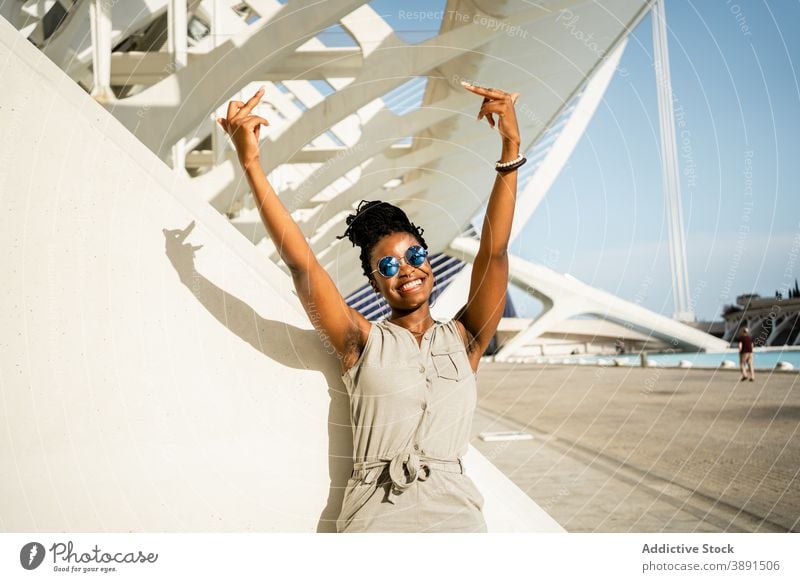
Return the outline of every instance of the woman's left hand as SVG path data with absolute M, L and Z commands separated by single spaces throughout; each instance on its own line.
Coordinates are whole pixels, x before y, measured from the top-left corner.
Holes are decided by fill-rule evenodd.
M 474 86 L 462 80 L 462 85 L 468 90 L 484 98 L 478 116 L 478 121 L 484 116 L 493 129 L 496 125 L 504 142 L 510 142 L 519 147 L 521 141 L 514 106 L 520 94 L 519 92 L 507 93 L 499 89 Z M 493 114 L 498 114 L 498 123 L 494 121 Z

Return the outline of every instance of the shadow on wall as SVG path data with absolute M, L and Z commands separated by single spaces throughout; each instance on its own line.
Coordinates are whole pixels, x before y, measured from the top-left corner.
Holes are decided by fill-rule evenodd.
M 330 485 L 327 503 L 320 516 L 316 532 L 336 532 L 335 523 L 341 507 L 344 490 L 352 469 L 352 433 L 349 411 L 349 398 L 338 372 L 338 363 L 324 349 L 316 330 L 304 330 L 282 322 L 262 318 L 249 305 L 217 286 L 197 272 L 194 263 L 195 253 L 200 247 L 184 242 L 196 224 L 193 220 L 185 229 L 162 229 L 165 239 L 166 254 L 179 276 L 180 280 L 219 323 L 268 358 L 288 367 L 304 370 L 316 370 L 322 373 L 329 388 L 328 436 L 329 448 L 328 452 Z M 305 350 L 301 356 L 296 350 L 272 349 L 280 346 L 308 346 L 318 343 L 320 350 Z M 276 469 L 275 478 L 280 480 L 280 471 Z

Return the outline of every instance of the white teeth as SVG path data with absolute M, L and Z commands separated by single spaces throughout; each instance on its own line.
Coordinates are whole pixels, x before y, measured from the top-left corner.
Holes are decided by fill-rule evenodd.
M 413 287 L 419 286 L 423 283 L 420 279 L 416 279 L 401 286 L 400 289 L 403 290 L 408 290 L 412 288 Z

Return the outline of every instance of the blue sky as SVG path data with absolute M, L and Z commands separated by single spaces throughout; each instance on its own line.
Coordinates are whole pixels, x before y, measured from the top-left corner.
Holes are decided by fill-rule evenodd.
M 678 127 L 683 216 L 687 247 L 690 290 L 698 319 L 718 319 L 722 306 L 746 291 L 768 296 L 800 275 L 800 198 L 798 191 L 800 168 L 800 88 L 795 63 L 800 61 L 800 40 L 792 28 L 800 21 L 800 2 L 787 2 L 667 0 L 666 6 L 673 90 L 684 126 Z M 542 263 L 668 316 L 674 311 L 667 241 L 664 198 L 662 193 L 656 91 L 652 57 L 651 21 L 649 15 L 631 35 L 621 66 L 597 112 L 569 162 L 512 249 L 513 253 Z M 370 4 L 415 43 L 435 32 L 436 25 L 395 19 L 397 5 L 384 1 Z M 519 292 L 511 292 L 522 316 L 534 316 L 541 306 Z M 403 2 L 405 9 L 436 9 L 440 3 Z
M 800 44 L 790 25 L 800 22 L 800 3 L 696 2 L 673 0 L 666 3 L 673 91 L 685 125 L 678 130 L 683 212 L 687 249 L 690 288 L 698 319 L 718 318 L 722 304 L 733 302 L 739 293 L 754 292 L 771 297 L 777 288 L 798 276 L 800 261 L 797 237 L 800 232 L 800 198 L 798 194 L 798 137 L 800 133 L 800 95 L 794 64 L 800 55 Z M 649 15 L 632 34 L 620 66 L 628 75 L 617 75 L 573 156 L 527 227 L 514 251 L 668 316 L 674 312 L 660 166 L 656 89 L 652 60 L 651 21 Z M 537 311 L 536 302 L 525 302 L 530 315 Z

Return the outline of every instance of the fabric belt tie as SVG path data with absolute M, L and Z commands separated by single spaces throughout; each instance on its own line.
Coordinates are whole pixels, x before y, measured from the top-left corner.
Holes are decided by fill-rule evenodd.
M 422 481 L 426 480 L 430 474 L 432 468 L 440 468 L 448 472 L 454 472 L 463 473 L 463 465 L 460 458 L 452 459 L 442 459 L 420 455 L 410 451 L 403 451 L 391 458 L 384 457 L 376 461 L 354 463 L 354 471 L 365 470 L 388 465 L 389 469 L 389 476 L 392 482 L 392 490 L 398 494 L 408 489 L 417 480 Z

